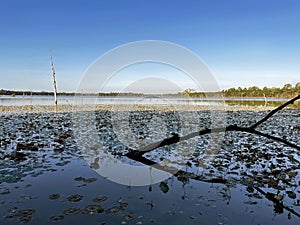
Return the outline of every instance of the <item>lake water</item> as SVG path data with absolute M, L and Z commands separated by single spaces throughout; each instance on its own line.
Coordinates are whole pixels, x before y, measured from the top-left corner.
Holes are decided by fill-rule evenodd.
M 77 96 L 58 96 L 58 102 L 60 105 L 87 104 L 109 105 L 116 104 L 132 104 L 157 105 L 182 105 L 186 104 L 202 106 L 216 105 L 243 106 L 268 106 L 275 107 L 280 105 L 289 99 L 282 98 L 272 98 L 268 99 L 260 98 L 221 98 L 223 99 L 215 98 L 190 98 L 168 97 L 160 97 L 162 98 L 154 97 L 105 97 L 87 96 L 83 97 Z M 37 105 L 53 105 L 53 96 L 14 96 L 16 97 L 8 96 L 0 96 L 0 105 L 5 106 L 14 106 Z M 299 107 L 299 103 L 297 101 L 294 107 Z
M 229 132 L 220 136 L 206 135 L 192 139 L 190 141 L 163 147 L 144 155 L 147 160 L 137 157 L 130 158 L 126 156 L 130 148 L 135 148 L 171 136 L 173 132 L 183 135 L 191 132 L 218 125 L 235 124 L 247 126 L 265 116 L 266 112 L 234 111 L 224 115 L 211 115 L 209 111 L 189 112 L 159 112 L 151 111 L 133 111 L 127 114 L 105 111 L 69 113 L 13 114 L 2 114 L 0 120 L 0 224 L 7 225 L 24 224 L 35 225 L 46 224 L 79 225 L 152 224 L 165 225 L 169 224 L 234 225 L 238 224 L 253 225 L 297 225 L 300 221 L 300 156 L 298 150 L 259 136 L 236 132 Z M 299 110 L 287 109 L 277 114 L 269 121 L 261 125 L 259 130 L 285 139 L 300 146 L 300 121 Z M 159 100 L 146 98 L 149 104 L 164 104 L 171 101 L 181 104 L 188 104 L 186 99 Z M 35 97 L 27 100 L 35 104 L 51 104 L 51 98 Z M 17 105 L 23 103 L 25 99 L 9 98 L 2 101 L 2 105 Z M 143 185 L 134 185 L 132 181 L 142 174 L 138 172 L 142 170 Z M 124 104 L 139 100 L 136 98 L 124 98 L 119 101 Z M 134 173 L 127 173 L 122 165 L 134 166 Z M 99 101 L 114 104 L 115 98 L 100 98 Z M 162 167 L 144 167 L 147 163 L 159 162 Z M 170 173 L 170 168 L 177 166 L 180 170 L 174 174 Z M 158 169 L 165 178 L 160 180 L 156 176 Z M 72 105 L 72 96 L 63 101 Z M 239 105 L 250 102 L 250 100 L 239 101 Z M 270 196 L 276 197 L 279 201 L 272 201 Z M 206 104 L 204 100 L 194 99 Z M 95 102 L 95 98 L 91 98 L 91 103 Z M 122 182 L 115 182 L 119 177 Z

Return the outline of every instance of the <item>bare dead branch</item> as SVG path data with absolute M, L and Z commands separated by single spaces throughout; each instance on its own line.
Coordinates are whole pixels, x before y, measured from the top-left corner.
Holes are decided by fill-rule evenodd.
M 300 99 L 300 94 L 298 96 L 292 99 L 268 113 L 265 117 L 253 125 L 249 127 L 242 127 L 235 125 L 230 125 L 225 127 L 213 128 L 208 128 L 198 131 L 191 133 L 181 137 L 177 134 L 175 134 L 171 137 L 162 140 L 157 142 L 152 143 L 137 150 L 132 149 L 128 154 L 137 156 L 141 156 L 146 153 L 163 146 L 169 145 L 180 142 L 199 136 L 207 134 L 225 132 L 234 131 L 245 132 L 254 134 L 265 137 L 284 144 L 295 149 L 300 150 L 300 146 L 297 145 L 279 137 L 278 137 L 258 131 L 255 128 L 267 120 L 277 112 L 282 109 L 289 105 L 294 103 L 296 100 Z
M 150 144 L 138 150 L 132 150 L 123 156 L 133 160 L 155 168 L 159 170 L 165 171 L 172 174 L 177 178 L 183 176 L 189 179 L 191 179 L 204 182 L 213 183 L 227 184 L 229 180 L 222 178 L 216 178 L 208 179 L 203 176 L 199 175 L 189 172 L 178 169 L 174 167 L 165 166 L 144 157 L 143 154 L 151 151 L 157 148 L 187 140 L 194 137 L 212 133 L 229 132 L 235 131 L 251 133 L 282 143 L 290 147 L 300 150 L 300 146 L 297 145 L 279 137 L 274 136 L 269 134 L 266 134 L 255 129 L 259 125 L 266 121 L 277 112 L 285 107 L 290 104 L 293 104 L 296 100 L 300 99 L 300 94 L 298 96 L 294 98 L 273 110 L 269 113 L 262 119 L 257 122 L 253 125 L 249 127 L 242 127 L 235 125 L 230 125 L 225 127 L 215 128 L 209 128 L 194 132 L 187 135 L 181 137 L 180 138 L 178 134 L 174 134 L 172 137 L 164 139 L 161 141 Z M 300 214 L 291 208 L 283 204 L 283 202 L 276 199 L 274 194 L 268 192 L 267 193 L 259 187 L 251 183 L 251 187 L 255 188 L 256 190 L 269 200 L 273 202 L 276 206 L 286 210 L 300 218 Z
M 54 93 L 54 101 L 56 107 L 57 105 L 57 88 L 56 84 L 55 71 L 53 61 L 52 54 L 52 50 L 50 50 L 50 59 L 52 74 L 53 85 Z
M 300 150 L 300 146 L 297 145 L 286 140 L 279 137 L 278 137 L 268 134 L 263 133 L 254 129 L 249 128 L 249 133 L 251 133 L 259 135 L 275 141 L 280 142 L 290 147 L 294 148 L 298 150 Z
M 285 103 L 278 107 L 273 110 L 263 118 L 251 126 L 251 128 L 255 128 L 261 124 L 266 121 L 276 113 L 284 108 L 289 105 L 294 103 L 296 100 L 300 99 L 300 95 L 299 95 Z

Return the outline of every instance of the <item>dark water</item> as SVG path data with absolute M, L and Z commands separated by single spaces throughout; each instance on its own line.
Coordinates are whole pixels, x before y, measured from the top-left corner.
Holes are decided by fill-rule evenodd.
M 67 113 L 56 114 L 1 115 L 1 143 L 0 154 L 1 158 L 0 169 L 0 224 L 93 224 L 224 224 L 299 224 L 299 217 L 283 208 L 282 204 L 300 213 L 299 164 L 299 151 L 267 139 L 240 133 L 229 133 L 222 137 L 222 146 L 207 167 L 200 167 L 202 153 L 211 147 L 209 142 L 210 136 L 196 137 L 196 144 L 192 142 L 194 148 L 186 165 L 181 165 L 182 172 L 157 183 L 153 182 L 143 186 L 125 185 L 116 183 L 96 172 L 98 167 L 106 167 L 103 161 L 96 158 L 105 150 L 114 158 L 130 164 L 135 162 L 125 158 L 126 146 L 119 143 L 120 137 L 114 129 L 113 115 L 105 111 L 81 113 L 79 118 L 83 118 L 80 136 L 76 135 L 76 125 L 74 129 L 74 115 Z M 157 131 L 159 137 L 164 137 L 175 131 L 182 134 L 189 131 L 178 121 L 177 113 L 162 113 L 147 111 L 149 112 L 131 112 L 130 128 L 133 133 L 143 139 Z M 259 130 L 279 136 L 299 145 L 300 119 L 299 110 L 284 110 Z M 226 116 L 227 124 L 249 125 L 263 116 L 264 113 L 245 112 L 231 112 Z M 185 122 L 189 127 L 196 124 L 193 129 L 214 126 L 210 112 L 204 111 L 196 114 L 185 113 Z M 182 154 L 176 155 L 173 150 L 180 152 L 184 145 L 176 148 L 172 145 L 171 150 L 164 147 L 147 156 L 148 159 L 158 161 L 162 158 L 175 159 L 180 162 L 179 158 L 185 158 Z M 102 144 L 96 148 L 91 137 L 91 131 L 87 125 L 91 118 L 96 124 L 97 136 Z M 281 200 L 276 204 L 258 191 L 259 189 L 277 196 Z M 164 130 L 159 127 L 160 120 L 154 126 L 150 126 L 150 121 L 157 117 L 165 122 L 168 129 Z M 65 210 L 76 208 L 78 214 L 72 215 Z M 83 150 L 78 147 L 81 139 L 88 149 Z M 83 196 L 74 202 L 69 197 L 75 195 Z M 86 209 L 89 205 L 97 205 L 96 210 Z M 92 200 L 102 195 L 103 201 L 97 202 Z M 22 152 L 26 156 L 16 156 L 15 152 Z M 218 179 L 223 179 L 227 182 L 215 183 Z M 58 194 L 56 199 L 50 199 L 52 194 Z M 151 177 L 151 172 L 143 174 L 146 177 Z M 255 184 L 252 188 L 247 182 Z M 125 118 L 120 113 L 121 121 Z M 115 172 L 123 175 L 122 171 Z M 254 181 L 249 178 L 255 177 Z
M 161 224 L 250 224 L 299 224 L 299 218 L 293 217 L 289 221 L 286 211 L 282 214 L 275 214 L 273 210 L 273 204 L 266 199 L 254 199 L 245 195 L 247 191 L 245 187 L 241 185 L 229 188 L 224 185 L 220 185 L 191 181 L 185 185 L 175 179 L 168 180 L 169 188 L 168 193 L 163 193 L 160 189 L 158 184 L 152 185 L 152 191 L 149 191 L 149 187 L 128 187 L 116 184 L 104 179 L 97 174 L 90 170 L 84 162 L 73 162 L 54 173 L 46 173 L 36 178 L 27 177 L 23 182 L 5 186 L 12 192 L 8 195 L 1 196 L 2 205 L 1 216 L 5 216 L 10 214 L 6 211 L 16 206 L 18 210 L 32 208 L 36 209 L 29 224 L 38 224 L 53 223 L 50 218 L 52 215 L 63 215 L 65 218 L 58 223 L 63 224 L 120 224 L 125 221 L 129 224 Z M 67 215 L 62 214 L 64 210 L 70 208 L 79 208 L 84 209 L 87 205 L 96 204 L 91 200 L 99 195 L 107 196 L 107 200 L 100 204 L 105 210 L 119 205 L 120 200 L 129 204 L 121 212 L 110 214 L 105 213 L 88 215 L 89 214 Z M 73 180 L 76 176 L 94 177 L 99 180 L 84 187 L 76 187 L 82 183 Z M 74 194 L 80 194 L 84 196 L 81 202 L 71 203 L 66 200 L 67 197 Z M 19 217 L 10 219 L 3 219 L 0 224 L 20 224 Z M 59 193 L 61 197 L 55 200 L 48 200 L 48 194 Z M 123 216 L 133 213 L 134 217 L 132 220 L 126 221 Z M 33 186 L 26 187 L 27 183 Z

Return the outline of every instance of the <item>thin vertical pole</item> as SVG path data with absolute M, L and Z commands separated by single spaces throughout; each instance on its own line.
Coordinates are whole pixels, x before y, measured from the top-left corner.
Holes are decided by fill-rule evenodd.
M 50 50 L 50 59 L 52 74 L 53 83 L 54 95 L 54 101 L 56 107 L 57 105 L 57 89 L 56 84 L 55 71 L 53 61 L 52 54 L 52 50 Z

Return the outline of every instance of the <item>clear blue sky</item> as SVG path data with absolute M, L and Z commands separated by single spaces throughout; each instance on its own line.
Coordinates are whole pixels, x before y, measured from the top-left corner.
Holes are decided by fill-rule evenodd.
M 299 81 L 300 73 L 300 1 L 284 0 L 217 0 L 198 1 L 182 0 L 163 1 L 121 0 L 74 0 L 70 1 L 46 0 L 0 0 L 0 88 L 19 90 L 52 90 L 50 66 L 49 61 L 49 48 L 53 50 L 59 91 L 75 91 L 78 83 L 84 72 L 95 59 L 109 50 L 119 45 L 134 41 L 154 39 L 173 42 L 188 48 L 193 51 L 203 59 L 213 72 L 221 88 L 256 85 L 261 87 L 266 86 L 282 86 L 286 83 L 295 83 Z

